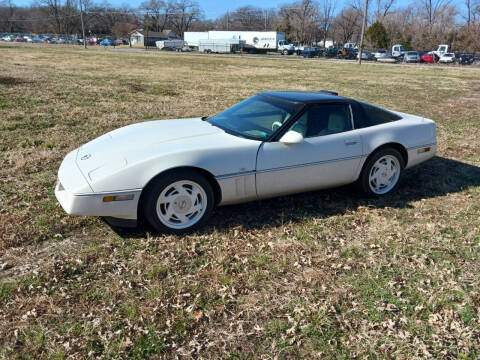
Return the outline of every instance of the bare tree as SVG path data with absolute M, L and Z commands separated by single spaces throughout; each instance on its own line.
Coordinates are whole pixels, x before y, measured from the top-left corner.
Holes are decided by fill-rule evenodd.
M 171 19 L 172 13 L 174 10 L 174 5 L 171 1 L 166 2 L 162 0 L 150 0 L 141 3 L 141 8 L 146 11 L 147 15 L 154 25 L 154 30 L 159 32 L 165 30 L 168 24 Z
M 54 31 L 58 34 L 62 33 L 61 18 L 61 6 L 62 8 L 61 0 L 40 0 L 40 4 L 44 6 L 47 10 L 50 17 L 52 17 L 55 25 L 54 26 Z
M 320 16 L 319 27 L 321 30 L 323 37 L 323 46 L 325 46 L 328 35 L 332 24 L 334 19 L 335 6 L 335 2 L 332 0 L 323 0 L 319 8 L 320 12 Z
M 423 6 L 426 14 L 426 18 L 429 25 L 433 25 L 437 18 L 443 10 L 443 8 L 449 4 L 451 0 L 423 0 Z
M 335 19 L 333 25 L 338 41 L 344 44 L 351 41 L 356 42 L 359 38 L 360 34 L 361 20 L 362 18 L 361 11 L 351 6 L 343 9 L 340 13 Z
M 137 25 L 135 24 L 130 23 L 126 22 L 117 22 L 112 26 L 111 31 L 111 33 L 114 37 L 119 38 L 123 38 L 128 37 L 128 36 L 131 32 L 137 28 Z
M 251 6 L 244 6 L 228 14 L 228 28 L 232 30 L 262 30 L 264 27 L 264 12 L 262 9 Z
M 179 36 L 183 36 L 184 32 L 189 30 L 191 23 L 200 19 L 202 14 L 197 2 L 190 0 L 179 0 L 173 4 L 174 7 L 172 12 L 171 21 L 172 26 L 175 33 Z
M 13 3 L 11 0 L 5 0 L 1 2 L 0 1 L 0 6 L 2 9 L 0 16 L 5 23 L 5 24 L 4 28 L 9 32 L 14 32 L 16 24 L 15 23 L 16 12 L 17 8 Z
M 281 27 L 283 28 L 288 27 L 289 37 L 293 40 L 303 44 L 314 41 L 319 34 L 319 29 L 317 26 L 319 22 L 319 6 L 317 2 L 312 0 L 302 0 L 302 1 L 291 4 L 284 5 L 280 11 L 280 16 L 283 18 Z
M 466 13 L 464 17 L 465 18 L 467 27 L 470 27 L 471 24 L 476 22 L 477 19 L 480 14 L 480 1 L 476 0 L 464 0 L 464 4 L 466 8 Z
M 396 0 L 375 0 L 374 5 L 375 5 L 374 12 L 374 16 L 376 21 L 382 21 L 389 13 L 391 11 L 394 4 Z

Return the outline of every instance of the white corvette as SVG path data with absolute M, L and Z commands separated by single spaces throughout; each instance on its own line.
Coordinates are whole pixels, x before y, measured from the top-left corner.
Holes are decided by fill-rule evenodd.
M 383 196 L 396 188 L 403 169 L 413 166 L 433 157 L 436 151 L 436 126 L 432 120 L 403 113 L 389 111 L 326 91 L 312 92 L 262 92 L 210 118 L 201 118 L 153 121 L 135 124 L 109 132 L 69 153 L 60 166 L 55 193 L 58 200 L 68 214 L 102 216 L 134 220 L 143 215 L 156 230 L 179 233 L 199 227 L 206 221 L 216 205 L 224 205 L 337 186 L 355 182 L 368 196 Z

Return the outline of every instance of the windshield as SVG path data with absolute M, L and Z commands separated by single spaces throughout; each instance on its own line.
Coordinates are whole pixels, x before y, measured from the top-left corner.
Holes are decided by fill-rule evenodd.
M 286 102 L 260 95 L 255 95 L 214 116 L 207 120 L 211 124 L 218 127 L 231 134 L 251 139 L 264 141 L 274 134 L 281 126 L 298 112 L 304 105 Z
M 417 53 L 415 52 L 408 52 L 407 55 L 417 55 Z

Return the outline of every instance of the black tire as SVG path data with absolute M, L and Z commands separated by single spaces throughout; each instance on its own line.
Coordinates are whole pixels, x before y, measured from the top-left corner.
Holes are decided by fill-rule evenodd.
M 288 55 L 288 50 L 283 50 L 282 54 L 284 55 Z
M 214 207 L 215 201 L 214 193 L 210 182 L 203 176 L 199 173 L 193 170 L 180 170 L 171 172 L 158 176 L 147 188 L 142 196 L 143 214 L 150 225 L 156 230 L 163 233 L 184 234 L 195 230 L 204 225 L 211 215 Z M 178 181 L 189 181 L 197 184 L 202 188 L 206 196 L 206 204 L 204 213 L 195 223 L 188 227 L 179 229 L 179 228 L 170 227 L 161 220 L 157 212 L 157 202 L 159 197 L 166 188 Z
M 404 160 L 402 156 L 399 151 L 393 148 L 384 148 L 375 152 L 368 158 L 363 167 L 362 171 L 358 180 L 356 184 L 359 189 L 368 197 L 379 197 L 384 196 L 393 192 L 397 188 L 401 178 L 401 174 L 405 166 Z M 399 165 L 398 176 L 394 185 L 384 193 L 379 193 L 372 190 L 369 179 L 372 168 L 378 160 L 385 156 L 389 156 L 393 157 L 397 159 Z

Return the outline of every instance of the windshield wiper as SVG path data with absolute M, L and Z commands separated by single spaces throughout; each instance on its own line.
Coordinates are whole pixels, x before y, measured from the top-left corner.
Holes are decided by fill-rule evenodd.
M 202 116 L 201 119 L 203 121 L 205 121 L 209 119 L 211 117 L 207 115 L 206 116 Z

